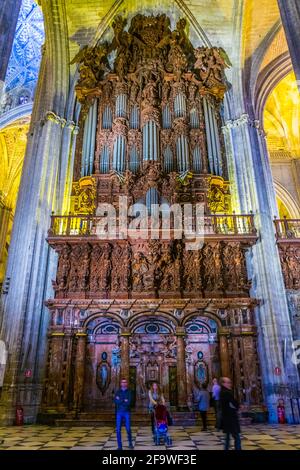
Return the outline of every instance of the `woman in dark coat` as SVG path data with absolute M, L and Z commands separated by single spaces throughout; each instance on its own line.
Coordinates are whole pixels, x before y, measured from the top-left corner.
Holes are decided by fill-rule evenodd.
M 238 413 L 239 403 L 234 399 L 232 391 L 232 383 L 230 379 L 224 376 L 221 380 L 221 386 L 220 401 L 221 413 L 222 427 L 223 431 L 226 435 L 225 440 L 225 444 L 224 449 L 229 451 L 230 439 L 230 435 L 232 435 L 234 439 L 235 445 L 235 450 L 241 450 L 240 427 Z

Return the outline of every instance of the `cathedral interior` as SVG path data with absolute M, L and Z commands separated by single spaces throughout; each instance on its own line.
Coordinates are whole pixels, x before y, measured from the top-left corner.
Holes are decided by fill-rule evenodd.
M 127 378 L 133 392 L 136 421 L 147 413 L 149 385 L 158 382 L 177 422 L 194 420 L 194 396 L 204 383 L 210 387 L 213 378 L 230 377 L 244 417 L 253 422 L 278 423 L 277 404 L 284 403 L 287 424 L 300 423 L 300 145 L 299 122 L 300 100 L 300 6 L 298 0 L 140 0 L 4 0 L 0 9 L 0 277 L 0 425 L 14 425 L 18 406 L 23 408 L 25 424 L 53 424 L 113 422 L 112 403 L 121 378 Z M 186 207 L 192 208 L 191 232 L 178 235 L 176 222 L 182 227 Z M 201 228 L 196 225 L 195 208 L 201 208 Z M 188 243 L 201 234 L 201 244 Z M 162 219 L 170 224 L 167 237 Z

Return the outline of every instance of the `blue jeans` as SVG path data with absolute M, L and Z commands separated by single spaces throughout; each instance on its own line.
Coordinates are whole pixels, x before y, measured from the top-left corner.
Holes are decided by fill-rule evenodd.
M 122 447 L 121 430 L 122 424 L 123 418 L 125 422 L 125 426 L 127 433 L 129 446 L 132 446 L 131 422 L 130 412 L 128 411 L 117 411 L 116 416 L 116 430 L 117 436 L 118 448 L 121 449 Z
M 240 434 L 238 433 L 232 433 L 232 435 L 234 439 L 235 446 L 235 450 L 241 450 L 241 441 Z M 224 450 L 229 450 L 230 442 L 230 437 L 231 433 L 227 431 L 225 439 L 225 443 Z

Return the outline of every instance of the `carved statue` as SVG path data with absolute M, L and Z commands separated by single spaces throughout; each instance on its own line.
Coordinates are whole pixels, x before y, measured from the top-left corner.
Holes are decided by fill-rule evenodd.
M 193 64 L 195 60 L 194 49 L 190 41 L 187 36 L 185 30 L 187 23 L 186 18 L 182 18 L 177 22 L 176 27 L 178 44 L 184 52 L 187 58 L 188 64 Z
M 132 81 L 130 88 L 130 101 L 132 106 L 136 105 L 137 103 L 138 96 L 139 94 L 140 88 L 137 82 L 136 81 Z
M 164 351 L 164 354 L 166 358 L 176 358 L 177 344 L 177 340 L 176 336 L 172 335 L 163 335 L 162 337 L 163 341 L 164 349 L 162 352 Z
M 285 253 L 285 262 L 287 266 L 286 287 L 289 289 L 298 289 L 300 284 L 300 251 L 291 246 L 288 246 Z
M 154 80 L 150 79 L 146 84 L 143 90 L 142 95 L 143 99 L 142 104 L 143 108 L 149 107 L 156 107 L 158 104 L 158 95 L 157 84 Z
M 58 287 L 59 290 L 63 290 L 66 289 L 68 281 L 68 277 L 71 265 L 70 258 L 70 249 L 68 246 L 64 245 L 61 250 L 59 254 L 59 259 L 57 272 L 56 281 L 54 284 L 55 287 Z
M 134 257 L 132 263 L 132 284 L 133 290 L 140 291 L 144 289 L 149 289 L 149 283 L 154 283 L 152 278 L 148 278 L 147 274 L 149 270 L 149 265 L 146 257 L 142 252 L 134 253 Z
M 244 260 L 243 256 L 240 250 L 239 244 L 235 243 L 227 243 L 224 247 L 223 252 L 224 266 L 226 266 L 226 274 L 225 276 L 227 288 L 229 290 L 235 291 L 241 288 L 245 285 L 245 275 L 243 272 L 243 268 L 242 264 Z
M 179 37 L 180 39 L 180 35 L 176 30 L 172 32 L 171 37 L 169 42 L 170 44 L 170 50 L 168 56 L 168 60 L 167 69 L 173 72 L 175 76 L 176 81 L 180 81 L 182 74 L 188 65 L 188 61 L 181 47 L 178 43 Z
M 166 104 L 170 103 L 169 102 L 170 95 L 171 91 L 171 87 L 169 82 L 168 81 L 164 81 L 162 88 L 162 101 Z
M 100 258 L 101 275 L 99 281 L 99 289 L 103 291 L 107 290 L 109 287 L 109 283 L 111 272 L 111 263 L 110 259 L 111 251 L 111 245 L 107 245 L 102 248 L 102 252 Z
M 84 248 L 80 245 L 74 245 L 76 246 L 72 246 L 71 256 L 70 254 L 71 267 L 69 275 L 69 290 L 74 292 L 80 289 L 80 266 L 79 261 L 81 258 L 82 252 L 82 248 Z
M 88 288 L 89 283 L 90 265 L 90 248 L 88 245 L 84 245 L 81 252 L 81 258 L 79 262 L 79 268 L 78 272 L 79 276 L 79 284 L 81 289 L 83 290 L 87 290 Z
M 200 266 L 201 252 L 197 251 L 186 251 L 185 249 L 184 254 L 183 262 L 184 266 L 184 286 L 185 290 L 190 292 L 197 291 L 201 290 L 202 286 L 201 278 L 200 273 Z
M 209 243 L 204 245 L 203 252 L 204 279 L 204 284 L 205 290 L 210 291 L 216 291 L 222 289 L 223 285 L 222 267 L 222 263 L 220 253 L 220 243 L 211 244 Z
M 105 43 L 92 48 L 86 46 L 80 50 L 71 62 L 71 65 L 76 63 L 81 64 L 79 70 L 80 78 L 77 85 L 77 88 L 81 88 L 92 89 L 96 86 L 98 81 L 102 79 L 103 73 L 109 70 L 109 66 L 107 58 L 108 50 L 108 45 L 109 44 Z
M 112 27 L 114 31 L 114 38 L 110 47 L 109 51 L 117 50 L 117 54 L 114 65 L 115 71 L 119 77 L 121 82 L 124 81 L 129 69 L 129 65 L 131 62 L 131 56 L 130 47 L 132 43 L 133 38 L 131 34 L 123 30 L 126 25 L 127 20 L 122 18 L 121 16 L 117 16 L 113 22 Z
M 100 283 L 100 278 L 103 271 L 102 272 L 102 267 L 100 263 L 101 257 L 103 252 L 103 248 L 99 245 L 95 245 L 93 248 L 91 255 L 91 264 L 90 271 L 91 269 L 90 280 L 90 289 L 93 293 L 94 292 L 98 291 Z
M 161 275 L 160 290 L 166 291 L 172 291 L 177 288 L 174 284 L 174 262 L 172 254 L 170 248 L 167 249 L 167 250 L 162 256 L 160 264 L 161 268 Z
M 226 90 L 226 85 L 225 68 L 230 66 L 230 62 L 223 49 L 211 48 L 204 47 L 200 47 L 195 50 L 196 61 L 194 65 L 194 69 L 198 70 L 200 78 L 204 85 L 214 94 L 219 98 L 222 99 Z M 225 58 L 226 55 L 227 61 Z
M 112 254 L 111 282 L 111 290 L 116 292 L 121 291 L 126 291 L 128 288 L 128 280 L 130 276 L 129 269 L 130 258 L 130 254 L 129 249 L 127 245 L 122 245 L 117 244 L 114 247 Z
M 123 183 L 125 191 L 127 194 L 131 194 L 133 188 L 136 180 L 135 176 L 131 171 L 127 170 L 126 169 L 124 176 L 124 181 Z

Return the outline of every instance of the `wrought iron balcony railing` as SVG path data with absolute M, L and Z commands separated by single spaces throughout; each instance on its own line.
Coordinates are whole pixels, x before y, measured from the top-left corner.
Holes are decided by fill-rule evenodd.
M 71 214 L 67 216 L 55 215 L 51 215 L 51 225 L 48 234 L 49 238 L 58 237 L 90 237 L 104 239 L 120 239 L 124 238 L 124 233 L 119 225 L 119 219 L 116 220 L 116 229 L 113 235 L 106 232 L 104 228 L 104 217 L 89 215 L 73 215 Z M 189 229 L 198 236 L 202 235 L 205 237 L 219 238 L 236 237 L 247 237 L 256 238 L 257 232 L 254 223 L 254 214 L 240 215 L 234 214 L 215 215 L 205 216 L 199 221 L 197 221 L 197 229 L 195 221 L 192 221 L 191 226 L 189 224 Z M 140 238 L 147 238 L 147 233 L 150 238 L 153 228 L 149 222 L 147 227 L 139 230 L 144 236 Z M 159 236 L 156 238 L 168 238 L 164 236 L 167 232 L 167 228 L 161 225 L 156 229 Z M 182 238 L 174 235 L 178 235 L 179 229 L 175 229 L 171 218 L 170 228 L 171 234 L 171 238 Z M 131 228 L 127 229 L 128 238 L 131 238 L 132 233 Z M 184 239 L 186 231 L 180 229 Z M 127 227 L 131 227 L 129 218 Z
M 289 219 L 286 217 L 282 218 L 284 219 L 277 219 L 275 218 L 274 222 L 276 230 L 276 236 L 278 240 L 283 240 L 285 239 L 290 241 L 295 240 L 299 240 L 300 242 L 300 219 Z

